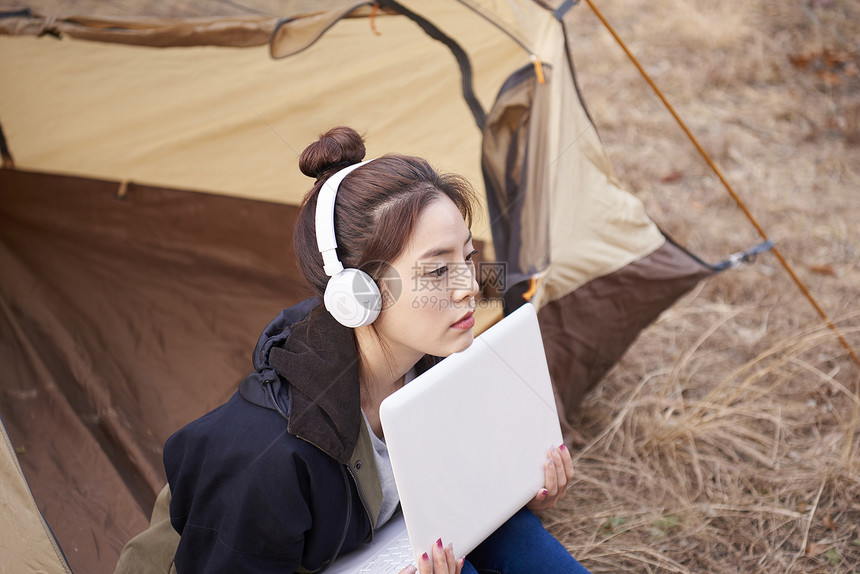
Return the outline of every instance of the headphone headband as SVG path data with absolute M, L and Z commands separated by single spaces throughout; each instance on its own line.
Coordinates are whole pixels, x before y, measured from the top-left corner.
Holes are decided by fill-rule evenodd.
M 322 255 L 324 263 L 324 271 L 329 276 L 333 276 L 342 271 L 344 267 L 337 257 L 336 252 L 337 244 L 334 223 L 334 216 L 335 202 L 338 189 L 342 181 L 350 172 L 374 160 L 372 159 L 345 167 L 326 179 L 318 193 L 315 215 L 315 225 L 318 249 Z

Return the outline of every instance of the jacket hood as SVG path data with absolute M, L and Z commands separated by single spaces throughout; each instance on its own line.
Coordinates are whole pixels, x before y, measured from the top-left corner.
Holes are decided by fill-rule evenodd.
M 286 418 L 288 432 L 313 444 L 340 462 L 348 462 L 357 442 L 361 422 L 358 356 L 353 330 L 341 325 L 322 306 L 318 298 L 312 298 L 283 311 L 266 326 L 257 343 L 253 358 L 255 371 L 245 378 L 240 385 L 240 394 L 245 400 L 276 411 Z
M 318 297 L 314 297 L 282 311 L 264 330 L 257 343 L 253 357 L 254 371 L 243 380 L 239 388 L 240 395 L 247 401 L 278 412 L 286 419 L 288 432 L 313 444 L 341 463 L 347 464 L 357 444 L 362 421 L 360 402 L 359 357 L 353 330 L 338 323 L 324 307 Z M 420 374 L 442 359 L 427 354 L 416 365 L 416 373 Z

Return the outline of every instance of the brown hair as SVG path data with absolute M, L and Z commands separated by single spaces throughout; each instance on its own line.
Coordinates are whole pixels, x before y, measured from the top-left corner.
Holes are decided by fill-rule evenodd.
M 449 197 L 462 213 L 467 225 L 471 225 L 475 196 L 471 185 L 462 177 L 451 174 L 439 174 L 422 158 L 388 153 L 346 175 L 339 187 L 335 205 L 335 231 L 338 257 L 344 266 L 362 269 L 379 283 L 387 265 L 399 256 L 408 242 L 424 208 L 442 195 Z M 302 202 L 294 233 L 294 245 L 300 270 L 315 294 L 322 297 L 328 280 L 317 245 L 315 229 L 315 212 L 318 193 L 326 179 L 343 168 L 361 161 L 366 153 L 363 137 L 350 127 L 334 127 L 302 151 L 298 165 L 303 173 L 318 179 Z

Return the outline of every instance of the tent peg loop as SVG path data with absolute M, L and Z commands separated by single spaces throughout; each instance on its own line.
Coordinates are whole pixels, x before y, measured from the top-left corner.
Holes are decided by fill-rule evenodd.
M 372 11 L 370 17 L 370 24 L 371 30 L 375 36 L 379 36 L 383 35 L 378 30 L 376 26 L 376 18 L 378 14 L 380 6 L 378 1 L 375 1 L 372 7 Z
M 543 73 L 543 69 L 542 62 L 538 56 L 534 54 L 531 54 L 530 59 L 534 65 L 536 77 L 539 84 L 545 84 L 545 78 Z
M 122 180 L 117 190 L 116 195 L 117 199 L 121 200 L 125 200 L 128 193 L 128 180 Z
M 554 17 L 560 21 L 561 21 L 567 12 L 574 6 L 579 3 L 579 0 L 564 0 L 564 2 L 555 10 L 553 12 Z
M 771 239 L 757 245 L 746 251 L 737 252 L 732 254 L 724 261 L 711 265 L 712 269 L 718 272 L 728 269 L 738 269 L 742 264 L 753 262 L 758 254 L 771 250 L 774 246 L 774 243 Z
M 539 274 L 533 274 L 529 280 L 529 289 L 521 295 L 526 302 L 531 301 L 532 298 L 536 293 L 541 282 L 542 278 Z

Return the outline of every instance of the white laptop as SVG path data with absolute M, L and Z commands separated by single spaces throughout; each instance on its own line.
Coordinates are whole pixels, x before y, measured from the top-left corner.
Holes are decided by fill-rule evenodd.
M 544 466 L 548 449 L 562 444 L 562 436 L 535 308 L 526 303 L 480 335 L 468 349 L 447 358 L 384 400 L 379 411 L 403 510 L 377 532 L 372 543 L 337 559 L 327 571 L 341 573 L 367 572 L 395 574 L 429 550 L 437 538 L 453 545 L 456 557 L 465 556 L 521 508 L 544 486 Z M 373 562 L 388 561 L 387 567 Z

